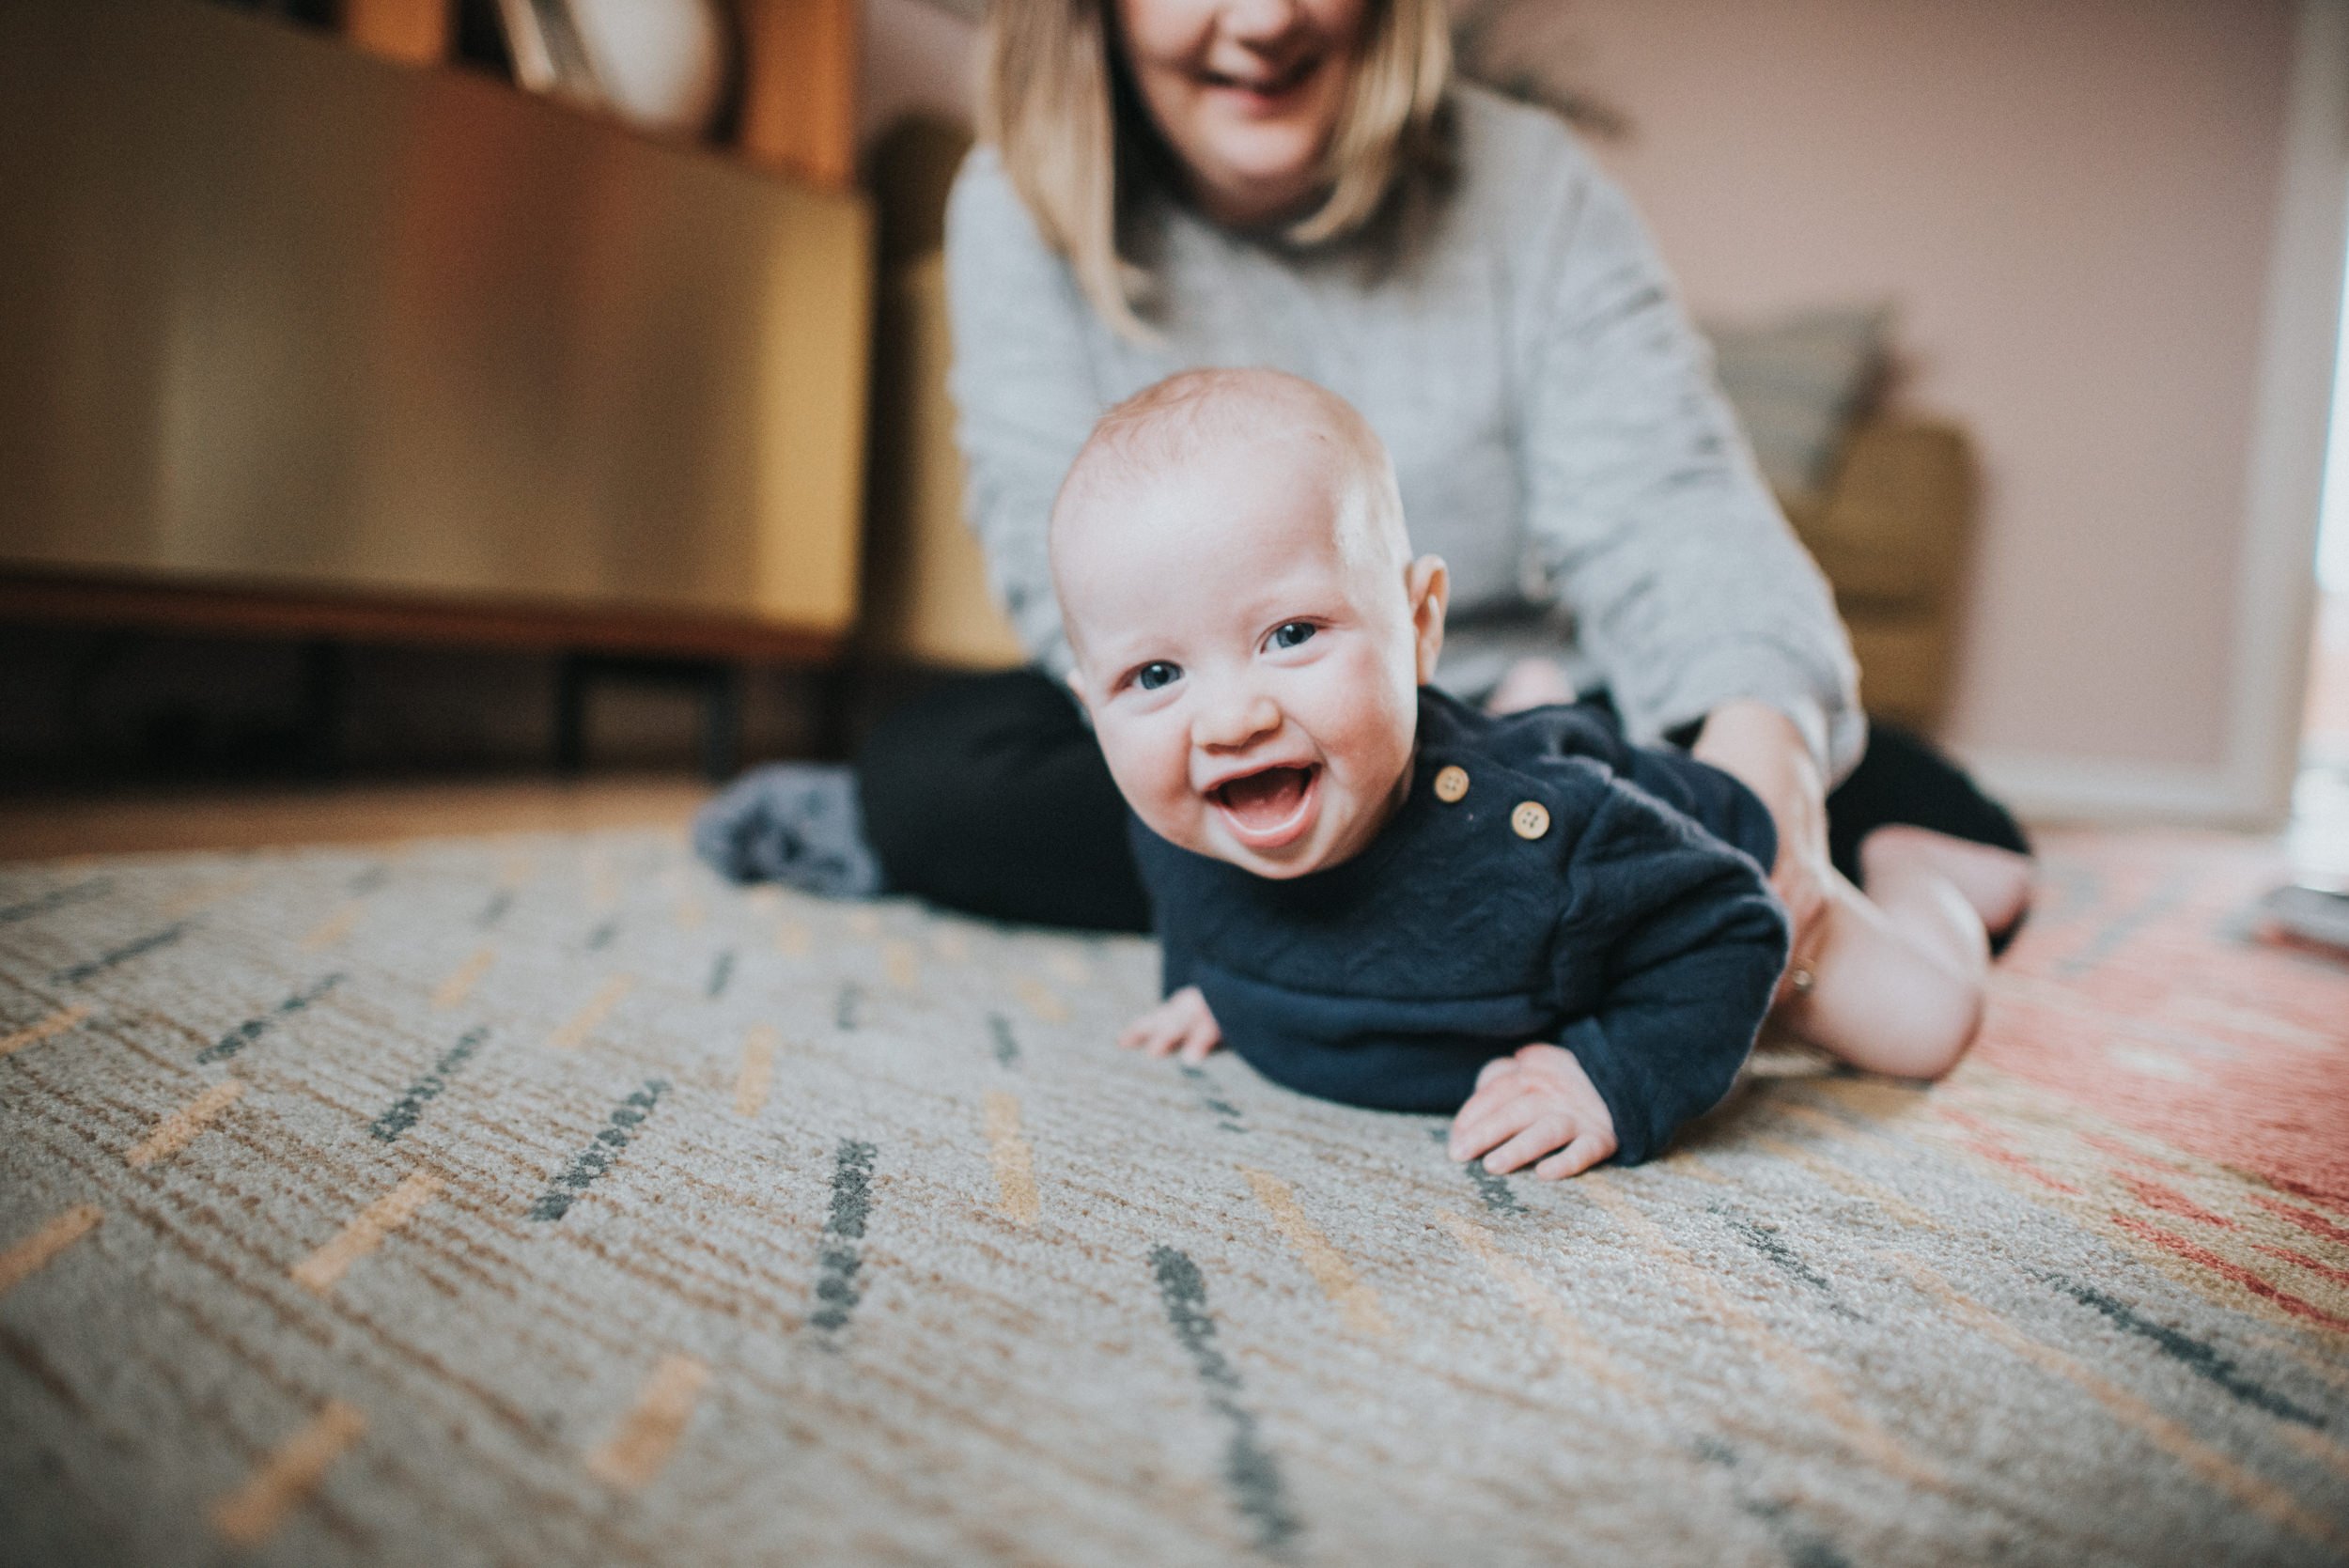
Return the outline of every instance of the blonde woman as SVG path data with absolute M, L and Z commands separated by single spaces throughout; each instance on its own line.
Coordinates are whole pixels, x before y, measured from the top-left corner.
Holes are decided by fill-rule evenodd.
M 1804 931 L 1840 883 L 1829 856 L 1875 889 L 1921 871 L 1956 883 L 1976 934 L 2011 928 L 2028 894 L 2028 861 L 2012 818 L 1917 742 L 1868 744 L 1849 648 L 1824 582 L 1776 510 L 1639 219 L 1558 119 L 1453 80 L 1440 0 L 997 0 L 983 140 L 957 180 L 947 225 L 956 398 L 971 519 L 1034 668 L 948 683 L 879 725 L 829 820 L 862 825 L 889 885 L 997 918 L 1143 930 L 1150 917 L 1122 837 L 1123 805 L 1063 680 L 1071 665 L 1046 566 L 1046 521 L 1060 480 L 1101 411 L 1176 369 L 1266 364 L 1327 386 L 1361 411 L 1392 452 L 1415 543 L 1449 563 L 1454 598 L 1439 684 L 1501 711 L 1605 691 L 1634 739 L 1675 738 L 1750 785 L 1780 830 L 1774 881 Z

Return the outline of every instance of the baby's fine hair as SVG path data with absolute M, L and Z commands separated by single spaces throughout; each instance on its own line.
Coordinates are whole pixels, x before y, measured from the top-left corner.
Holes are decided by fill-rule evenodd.
M 1377 551 L 1398 565 L 1410 555 L 1392 458 L 1369 423 L 1343 397 L 1301 378 L 1266 367 L 1193 369 L 1171 375 L 1112 407 L 1097 421 L 1064 481 L 1051 513 L 1055 535 L 1065 514 L 1174 469 L 1221 445 L 1268 439 L 1297 443 L 1299 460 L 1322 459 L 1332 481 L 1343 486 L 1341 551 L 1351 560 L 1360 551 Z

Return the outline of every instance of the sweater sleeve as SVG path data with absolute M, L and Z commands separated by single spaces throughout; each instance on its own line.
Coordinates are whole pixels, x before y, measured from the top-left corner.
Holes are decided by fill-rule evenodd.
M 1758 864 L 1632 785 L 1614 784 L 1578 841 L 1568 861 L 1568 906 L 1560 927 L 1561 989 L 1597 993 L 1558 1042 L 1573 1052 L 1614 1117 L 1620 1163 L 1640 1163 L 1660 1152 L 1679 1126 L 1719 1102 L 1750 1051 L 1783 967 L 1788 948 L 1787 922 Z M 1600 955 L 1595 973 L 1586 967 L 1593 953 Z
M 1578 643 L 1603 672 L 1633 738 L 1646 743 L 1733 699 L 1759 699 L 1789 714 L 1831 783 L 1850 770 L 1865 742 L 1854 660 L 1825 581 L 1782 518 L 1713 378 L 1709 348 L 1688 323 L 1670 279 L 1629 202 L 1562 132 L 1547 149 L 1554 166 L 1517 174 L 1555 194 L 1528 235 L 1518 270 L 1523 471 L 1529 528 L 1561 600 L 1575 613 Z
M 991 584 L 1030 659 L 1058 677 L 1073 667 L 1050 575 L 1046 527 L 1059 485 L 1103 408 L 1085 339 L 1089 311 L 1065 261 L 1046 246 L 990 147 L 981 146 L 968 157 L 950 195 L 946 233 L 946 277 L 953 346 L 949 390 L 957 413 L 957 437 L 965 463 L 965 516 L 983 544 Z

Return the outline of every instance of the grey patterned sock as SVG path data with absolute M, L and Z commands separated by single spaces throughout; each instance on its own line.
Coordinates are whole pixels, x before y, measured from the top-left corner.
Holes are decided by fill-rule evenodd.
M 697 812 L 692 830 L 694 850 L 711 866 L 737 881 L 775 880 L 824 896 L 850 898 L 875 897 L 886 891 L 884 875 L 863 834 L 854 768 L 845 765 L 782 763 L 755 768 L 741 776 Z

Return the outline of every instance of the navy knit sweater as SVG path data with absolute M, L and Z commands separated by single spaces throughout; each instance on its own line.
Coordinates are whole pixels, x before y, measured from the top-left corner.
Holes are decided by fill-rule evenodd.
M 1631 746 L 1605 706 L 1584 703 L 1493 719 L 1432 689 L 1421 690 L 1415 771 L 1408 800 L 1377 838 L 1350 862 L 1294 879 L 1268 879 L 1173 846 L 1133 821 L 1131 834 L 1163 945 L 1163 989 L 1200 986 L 1227 1043 L 1267 1078 L 1304 1093 L 1375 1109 L 1451 1113 L 1467 1099 L 1482 1064 L 1532 1041 L 1551 1041 L 1572 1051 L 1611 1110 L 1622 1164 L 1653 1157 L 1682 1124 L 1719 1102 L 1749 1052 L 1787 955 L 1788 924 L 1765 877 L 1777 843 L 1766 807 L 1734 778 L 1677 752 Z

